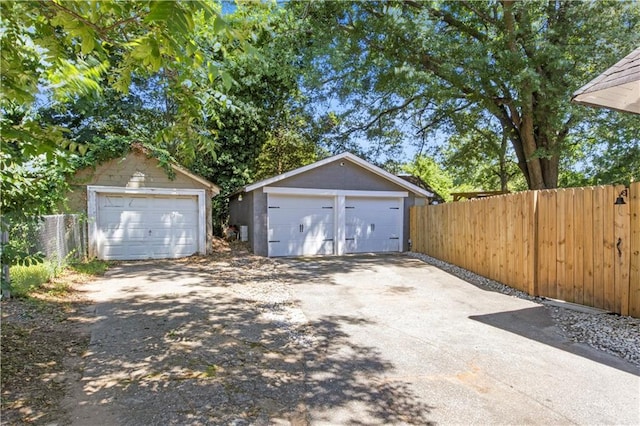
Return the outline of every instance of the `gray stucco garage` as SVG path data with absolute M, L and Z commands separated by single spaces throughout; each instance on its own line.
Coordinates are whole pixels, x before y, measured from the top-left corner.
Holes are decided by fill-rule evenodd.
M 262 181 L 246 186 L 232 196 L 230 200 L 230 221 L 238 227 L 246 226 L 248 240 L 255 254 L 266 256 L 341 255 L 349 253 L 380 252 L 400 252 L 408 250 L 408 218 L 410 206 L 423 204 L 435 194 L 416 186 L 350 153 L 343 153 Z

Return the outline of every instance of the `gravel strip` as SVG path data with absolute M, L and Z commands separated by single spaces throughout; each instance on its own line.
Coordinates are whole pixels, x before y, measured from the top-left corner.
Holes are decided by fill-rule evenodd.
M 528 294 L 459 267 L 420 253 L 408 253 L 407 255 L 421 260 L 472 284 L 512 296 L 542 304 L 547 309 L 557 326 L 574 342 L 585 343 L 597 349 L 622 358 L 635 365 L 640 366 L 640 319 L 636 318 L 609 313 L 586 313 L 556 306 L 551 306 L 545 298 L 531 296 Z

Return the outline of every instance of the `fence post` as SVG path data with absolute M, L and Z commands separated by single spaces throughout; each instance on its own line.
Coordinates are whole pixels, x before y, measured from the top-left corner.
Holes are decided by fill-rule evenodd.
M 614 312 L 624 315 L 629 315 L 629 290 L 630 284 L 629 280 L 630 264 L 630 230 L 629 203 L 619 205 L 614 205 L 615 211 L 614 210 L 615 253 L 614 274 L 615 308 Z M 623 185 L 615 188 L 616 195 L 624 190 Z
M 630 210 L 630 250 L 629 279 L 630 283 L 629 290 L 629 315 L 640 319 L 640 182 L 635 182 L 630 185 L 628 198 Z
M 2 268 L 0 280 L 2 284 L 1 287 L 1 298 L 7 299 L 11 298 L 10 283 L 10 272 L 9 265 L 2 262 Z M 9 233 L 5 230 L 1 230 L 0 242 L 3 246 L 9 242 Z M 4 252 L 4 247 L 2 249 Z
M 528 293 L 533 296 L 539 296 L 539 231 L 539 220 L 538 197 L 540 191 L 530 191 L 530 196 L 526 198 L 527 204 L 525 211 L 526 219 L 523 218 L 526 228 L 525 233 L 528 237 L 525 241 L 527 246 L 525 249 L 527 254 L 526 258 L 525 267 L 530 268 L 527 275 L 529 279 L 529 286 Z

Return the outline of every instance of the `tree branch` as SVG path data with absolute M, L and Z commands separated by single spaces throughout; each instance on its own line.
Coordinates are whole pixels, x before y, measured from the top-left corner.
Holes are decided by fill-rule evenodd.
M 396 112 L 405 108 L 419 98 L 416 96 L 412 96 L 414 97 L 407 98 L 402 104 L 391 107 L 384 110 L 378 113 L 373 119 L 366 123 L 359 126 L 356 126 L 349 129 L 342 134 L 343 136 L 347 136 L 355 132 L 360 131 L 365 131 L 369 129 L 381 119 L 381 118 L 394 112 Z
M 55 8 L 73 17 L 81 22 L 85 25 L 91 28 L 105 40 L 112 41 L 108 36 L 108 32 L 115 28 L 126 24 L 130 22 L 136 21 L 140 20 L 138 16 L 134 16 L 120 21 L 115 22 L 107 27 L 102 27 L 94 23 L 78 13 L 66 7 L 62 4 L 51 0 L 47 0 L 45 1 Z

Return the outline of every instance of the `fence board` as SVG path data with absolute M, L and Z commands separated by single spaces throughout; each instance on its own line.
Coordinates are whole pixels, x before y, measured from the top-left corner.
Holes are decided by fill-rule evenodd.
M 463 202 L 413 208 L 411 219 L 411 234 L 415 249 L 534 295 L 556 298 L 601 308 L 626 315 L 640 316 L 640 182 L 630 186 L 627 205 L 614 205 L 614 201 L 623 188 L 613 186 L 526 192 Z
M 606 191 L 602 186 L 594 189 L 593 200 L 593 265 L 594 287 L 593 306 L 600 307 L 604 307 L 604 284 L 605 280 L 604 255 L 604 204 Z
M 583 247 L 584 247 L 582 264 L 584 273 L 583 278 L 583 300 L 581 303 L 589 306 L 593 306 L 593 251 L 594 246 L 593 237 L 593 188 L 585 188 L 584 193 L 584 201 L 583 210 L 584 214 L 583 233 Z
M 566 272 L 567 268 L 566 263 L 567 243 L 566 236 L 566 218 L 568 213 L 566 209 L 568 195 L 566 191 L 558 191 L 557 196 L 557 218 L 556 222 L 557 242 L 556 281 L 556 288 L 555 297 L 561 299 L 565 300 L 566 276 Z
M 557 232 L 557 222 L 556 218 L 557 214 L 557 190 L 552 190 L 550 193 L 549 204 L 547 207 L 550 220 L 548 224 L 549 228 L 549 236 L 550 240 L 549 247 L 549 262 L 548 266 L 549 270 L 549 294 L 555 295 L 549 297 L 556 297 L 557 293 L 557 262 L 556 262 L 558 247 L 558 241 L 554 238 Z
M 578 195 L 572 188 L 573 207 L 573 211 L 572 215 L 574 227 L 573 228 L 573 237 L 574 249 L 572 257 L 573 261 L 573 295 L 572 302 L 580 304 L 583 304 L 584 286 L 584 239 L 585 235 L 584 210 L 584 197 Z
M 526 226 L 523 230 L 525 241 L 526 252 L 523 261 L 527 271 L 526 279 L 529 284 L 529 293 L 535 296 L 539 295 L 537 272 L 537 266 L 538 262 L 537 257 L 537 228 L 538 224 L 537 219 L 537 213 L 539 204 L 538 199 L 539 192 L 531 192 L 527 197 L 527 205 L 523 211 L 526 218 Z
M 549 294 L 549 284 L 551 271 L 549 269 L 549 253 L 551 252 L 549 232 L 551 218 L 549 212 L 548 206 L 551 195 L 551 191 L 541 191 L 539 195 L 538 214 L 538 222 L 537 226 L 539 230 L 538 241 L 536 247 L 538 255 L 538 281 L 537 285 L 539 294 Z
M 628 316 L 629 306 L 629 262 L 630 258 L 629 247 L 630 236 L 629 227 L 629 203 L 626 204 L 614 205 L 614 221 L 615 258 L 614 267 L 615 273 L 614 277 L 615 297 L 615 306 L 614 311 Z M 618 186 L 615 191 L 617 195 L 624 190 L 624 186 Z
M 515 220 L 509 220 L 514 217 L 514 197 L 504 197 L 504 216 L 503 220 L 505 237 L 504 238 L 506 250 L 503 271 L 502 282 L 512 287 L 520 289 L 519 282 L 516 282 L 514 262 L 515 252 L 514 248 L 516 244 L 512 236 L 516 235 L 515 230 Z
M 614 236 L 614 207 L 611 200 L 615 200 L 614 187 L 605 187 L 604 191 L 603 206 L 603 259 L 604 277 L 603 282 L 604 292 L 603 309 L 615 311 L 615 291 L 614 268 L 615 257 L 614 256 L 615 249 Z
M 630 283 L 629 296 L 629 315 L 636 317 L 640 317 L 640 182 L 636 182 L 631 184 L 629 191 L 630 227 L 630 275 L 629 279 Z

